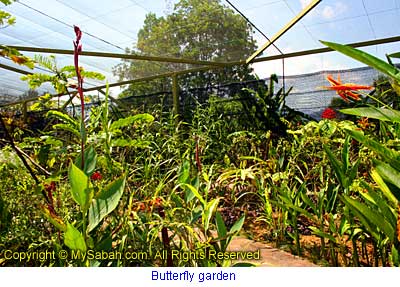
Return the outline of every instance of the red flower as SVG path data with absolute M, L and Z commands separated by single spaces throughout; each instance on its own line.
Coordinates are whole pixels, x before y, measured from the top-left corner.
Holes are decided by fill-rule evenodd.
M 336 113 L 333 109 L 329 108 L 327 108 L 322 112 L 321 117 L 324 119 L 332 119 L 336 118 Z
M 91 179 L 95 181 L 97 180 L 101 180 L 102 178 L 102 177 L 101 173 L 97 171 L 98 172 L 94 172 L 91 177 Z
M 370 90 L 374 88 L 370 86 L 356 85 L 358 84 L 346 83 L 342 84 L 339 75 L 337 80 L 333 79 L 334 78 L 330 75 L 329 74 L 326 78 L 331 84 L 333 86 L 327 87 L 323 87 L 331 90 L 335 90 L 340 97 L 347 102 L 349 102 L 349 98 L 351 98 L 354 100 L 360 100 L 360 98 L 358 94 L 351 92 L 354 91 L 363 90 L 367 89 Z

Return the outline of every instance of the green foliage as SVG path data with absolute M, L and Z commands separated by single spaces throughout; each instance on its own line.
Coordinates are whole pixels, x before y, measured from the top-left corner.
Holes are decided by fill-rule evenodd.
M 6 205 L 0 194 L 0 233 L 6 232 L 11 221 L 10 214 Z
M 74 226 L 68 223 L 66 231 L 64 237 L 64 242 L 66 246 L 73 250 L 78 250 L 82 252 L 86 252 L 87 249 L 84 237 Z
M 45 83 L 49 83 L 53 86 L 57 93 L 64 94 L 68 93 L 68 89 L 70 86 L 75 87 L 76 84 L 73 83 L 72 80 L 76 75 L 75 66 L 66 66 L 60 69 L 57 64 L 56 57 L 53 55 L 47 57 L 42 55 L 35 55 L 34 59 L 37 64 L 38 65 L 52 72 L 52 74 L 48 74 L 36 73 L 22 76 L 21 80 L 28 82 L 30 88 L 34 89 L 39 87 Z M 85 71 L 82 67 L 81 73 L 82 77 L 91 79 L 104 80 L 105 76 L 97 72 Z
M 385 108 L 367 107 L 365 108 L 360 108 L 344 109 L 339 111 L 342 112 L 342 113 L 361 117 L 365 117 L 375 119 L 382 120 L 380 121 L 400 122 L 400 111 Z
M 361 221 L 366 230 L 372 235 L 380 246 L 384 246 L 387 241 L 391 245 L 392 255 L 392 264 L 397 266 L 400 264 L 398 256 L 400 249 L 400 225 L 396 223 L 396 218 L 396 213 L 392 207 L 392 202 L 389 202 L 381 195 L 375 192 L 367 185 L 365 185 L 368 191 L 368 196 L 362 196 L 366 203 L 362 203 L 345 195 L 342 200 Z M 381 160 L 377 159 L 372 161 L 374 166 L 373 175 L 386 198 L 396 199 L 400 199 L 400 183 L 398 179 L 400 175 L 400 156 L 398 152 L 388 147 L 382 142 L 377 141 L 370 138 L 357 131 L 349 130 L 348 133 L 355 139 L 376 153 Z M 362 51 L 346 46 L 333 43 L 323 42 L 326 45 L 350 57 L 368 65 L 389 76 L 395 91 L 400 82 L 400 71 L 391 62 L 387 63 L 377 58 Z M 348 114 L 365 116 L 388 122 L 395 126 L 399 121 L 399 111 L 387 106 L 384 108 L 374 108 L 376 107 L 348 109 L 343 111 Z M 394 136 L 397 140 L 399 135 L 395 130 Z M 397 202 L 396 210 L 400 211 L 400 206 Z M 398 55 L 394 53 L 394 58 Z
M 358 159 L 354 164 L 350 165 L 350 137 L 346 137 L 342 150 L 341 155 L 342 161 L 340 161 L 335 157 L 333 153 L 327 145 L 323 145 L 324 149 L 328 156 L 330 162 L 337 177 L 339 182 L 345 193 L 348 193 L 348 191 L 357 174 L 359 163 Z
M 93 196 L 93 191 L 90 185 L 89 179 L 82 170 L 81 170 L 72 163 L 71 163 L 69 171 L 69 179 L 71 186 L 71 193 L 72 197 L 76 203 L 80 206 L 81 210 L 85 213 L 89 207 L 90 202 Z
M 388 76 L 394 80 L 400 82 L 400 74 L 398 69 L 392 65 L 389 64 L 376 57 L 365 52 L 348 46 L 330 42 L 320 41 L 325 45 L 358 61 L 376 69 L 377 70 Z
M 4 11 L 0 10 L 0 26 L 9 25 L 11 25 L 15 24 L 16 19 L 11 14 Z
M 88 177 L 92 175 L 96 168 L 97 159 L 97 155 L 93 146 L 87 146 L 85 149 L 84 156 L 85 162 L 84 166 L 84 170 L 83 170 L 86 176 L 88 176 Z M 80 157 L 79 157 L 76 159 L 75 166 L 82 166 L 82 158 Z
M 316 262 L 333 266 L 376 266 L 399 265 L 399 236 L 398 215 L 400 195 L 400 169 L 398 112 L 388 100 L 376 106 L 365 100 L 365 106 L 344 110 L 354 118 L 368 116 L 372 122 L 325 120 L 299 125 L 287 118 L 284 102 L 286 93 L 273 89 L 277 79 L 272 77 L 269 88 L 253 95 L 255 104 L 247 107 L 270 121 L 261 124 L 266 129 L 248 129 L 239 119 L 219 112 L 240 111 L 243 106 L 237 102 L 218 102 L 211 97 L 210 105 L 196 108 L 190 121 L 176 124 L 174 116 L 158 107 L 152 108 L 151 115 L 136 110 L 112 112 L 117 109 L 108 103 L 108 92 L 101 106 L 93 108 L 86 121 L 59 111 L 50 111 L 47 116 L 55 122 L 54 129 L 16 143 L 24 152 L 39 180 L 39 185 L 26 172 L 17 156 L 5 147 L 0 153 L 0 183 L 2 187 L 0 201 L 0 249 L 34 250 L 67 248 L 78 251 L 140 251 L 154 256 L 137 260 L 51 260 L 31 263 L 36 266 L 231 266 L 232 261 L 215 259 L 171 259 L 171 252 L 215 251 L 226 252 L 237 234 L 257 237 L 284 246 L 299 255 L 310 254 Z M 272 129 L 280 121 L 287 127 L 287 137 L 274 138 Z M 0 258 L 0 265 L 14 266 L 28 264 Z M 165 250 L 169 259 L 153 258 L 159 250 Z M 42 59 L 43 64 L 54 69 L 55 61 Z M 311 235 L 316 246 L 309 246 L 304 238 Z M 51 199 L 44 204 L 41 191 L 45 191 Z M 378 61 L 362 54 L 362 60 Z M 395 79 L 388 80 L 394 91 Z M 351 55 L 352 50 L 338 46 Z M 70 66 L 62 72 L 73 72 Z M 181 1 L 182 6 L 191 1 Z
M 283 87 L 281 88 L 275 93 L 275 85 L 278 81 L 277 75 L 271 75 L 269 86 L 265 89 L 260 89 L 259 91 L 247 90 L 250 94 L 252 96 L 242 102 L 246 114 L 256 126 L 258 128 L 264 130 L 270 130 L 278 134 L 282 135 L 286 134 L 287 125 L 281 118 L 285 115 L 283 114 L 291 111 L 285 104 L 285 100 L 292 88 L 285 92 Z
M 124 118 L 122 118 L 112 123 L 111 127 L 109 127 L 113 130 L 121 129 L 121 128 L 133 125 L 134 123 L 143 121 L 144 122 L 152 122 L 154 121 L 154 117 L 149 114 L 139 114 L 137 115 L 131 116 Z
M 198 60 L 227 62 L 244 59 L 255 51 L 256 47 L 251 26 L 240 16 L 217 0 L 208 1 L 192 0 L 181 0 L 174 7 L 172 13 L 165 17 L 158 17 L 152 13 L 147 14 L 143 27 L 138 34 L 137 48 L 127 51 L 133 54 L 181 58 Z M 204 87 L 211 84 L 236 81 L 241 80 L 252 79 L 249 68 L 244 65 L 232 68 L 225 68 L 222 73 L 196 73 L 183 77 L 180 82 L 180 88 L 185 89 L 196 87 Z M 114 68 L 114 73 L 122 79 L 130 79 L 165 73 L 170 71 L 187 69 L 186 65 L 173 63 L 164 64 L 135 61 L 125 61 Z M 160 79 L 147 83 L 132 84 L 125 94 L 145 94 L 162 91 L 171 90 L 171 81 L 167 79 Z
M 106 216 L 112 212 L 117 206 L 123 193 L 125 185 L 125 176 L 116 180 L 102 190 L 97 194 L 90 207 L 89 212 L 89 223 L 87 231 L 88 232 L 92 231 L 104 218 Z

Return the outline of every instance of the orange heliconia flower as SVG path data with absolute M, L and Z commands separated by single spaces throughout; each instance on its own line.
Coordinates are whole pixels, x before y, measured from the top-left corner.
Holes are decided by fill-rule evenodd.
M 363 117 L 357 121 L 358 126 L 363 130 L 367 129 L 371 124 L 368 122 L 368 118 L 367 117 Z
M 336 80 L 331 76 L 333 75 L 328 75 L 326 78 L 330 83 L 333 86 L 325 87 L 324 88 L 332 90 L 335 90 L 340 97 L 347 102 L 349 102 L 349 98 L 351 98 L 354 100 L 360 100 L 360 99 L 359 95 L 351 91 L 366 90 L 364 89 L 370 90 L 374 88 L 370 86 L 359 85 L 351 83 L 341 83 L 340 77 L 338 74 L 338 79 Z

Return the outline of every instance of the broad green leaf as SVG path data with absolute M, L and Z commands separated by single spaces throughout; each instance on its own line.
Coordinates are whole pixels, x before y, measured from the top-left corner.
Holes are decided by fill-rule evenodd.
M 354 181 L 353 180 L 356 178 L 357 175 L 358 169 L 360 163 L 360 159 L 357 159 L 357 160 L 351 168 L 347 170 L 346 174 L 348 179 L 349 184 L 350 183 Z
M 215 217 L 215 221 L 217 229 L 218 237 L 220 240 L 221 250 L 224 251 L 226 250 L 227 241 L 226 239 L 227 231 L 226 226 L 220 212 L 218 211 L 217 210 Z
M 185 184 L 189 183 L 190 169 L 190 165 L 189 161 L 185 160 L 182 165 L 179 172 L 178 179 L 178 183 Z
M 394 228 L 396 225 L 396 217 L 394 211 L 391 207 L 386 199 L 382 197 L 379 193 L 375 192 L 372 188 L 367 185 L 369 184 L 364 183 L 363 186 L 367 188 L 367 192 L 362 192 L 360 193 L 361 197 L 365 199 L 367 204 L 371 206 L 371 208 L 379 208 L 380 212 L 385 220 L 387 220 Z
M 46 117 L 54 117 L 68 124 L 73 128 L 77 130 L 79 129 L 79 122 L 67 114 L 63 113 L 59 111 L 53 110 L 51 110 L 47 112 Z
M 148 114 L 136 114 L 138 115 L 131 116 L 124 118 L 120 119 L 116 121 L 111 124 L 111 129 L 113 130 L 133 125 L 136 122 L 141 121 L 148 122 L 152 122 L 154 121 L 154 117 L 152 115 Z
M 390 183 L 400 189 L 400 172 L 388 164 L 377 160 L 374 161 L 375 169 L 377 172 L 385 181 Z M 391 193 L 395 196 L 398 201 L 400 201 L 400 194 L 397 190 L 391 189 Z
M 387 199 L 394 204 L 398 205 L 398 200 L 393 194 L 387 185 L 379 174 L 375 169 L 372 169 L 371 174 L 371 176 L 377 184 L 380 189 Z
M 69 223 L 67 223 L 67 229 L 64 235 L 64 242 L 66 246 L 73 250 L 78 250 L 82 252 L 86 252 L 86 245 L 85 240 L 83 236 L 74 226 Z
M 337 128 L 337 124 L 329 120 L 324 120 L 319 123 L 319 127 L 318 127 L 320 131 L 324 133 L 324 135 L 329 136 L 331 136 L 336 132 Z
M 329 148 L 329 147 L 324 144 L 323 147 L 329 159 L 337 177 L 340 183 L 343 188 L 347 188 L 347 182 L 346 177 L 343 171 L 343 168 L 342 163 L 340 163 Z
M 207 230 L 208 230 L 211 219 L 219 203 L 220 198 L 216 198 L 214 199 L 206 205 L 203 215 L 203 225 L 206 231 Z
M 88 147 L 86 147 L 84 155 L 84 159 L 85 163 L 84 167 L 84 171 L 87 176 L 90 176 L 94 171 L 96 167 L 97 157 L 97 155 L 92 145 Z M 75 164 L 77 167 L 81 167 L 81 156 L 78 156 L 75 162 Z
M 381 121 L 400 122 L 400 112 L 398 111 L 385 108 L 369 107 L 360 107 L 362 108 L 358 108 L 344 109 L 340 110 L 341 113 L 358 116 L 381 120 Z
M 197 189 L 193 186 L 188 184 L 183 184 L 182 186 L 189 189 L 190 192 L 193 193 L 196 198 L 198 198 L 202 205 L 205 207 L 206 203 L 204 199 L 200 194 Z M 190 196 L 187 197 L 190 198 Z
M 332 49 L 344 54 L 369 66 L 372 67 L 398 81 L 400 81 L 400 75 L 399 70 L 382 60 L 378 58 L 360 50 L 348 46 L 330 42 L 321 41 L 321 43 L 331 48 Z
M 80 134 L 79 130 L 72 127 L 71 125 L 60 123 L 61 124 L 57 124 L 53 125 L 53 129 L 58 129 L 70 132 L 77 137 L 80 138 Z
M 69 179 L 71 186 L 71 191 L 72 197 L 76 203 L 80 205 L 81 209 L 85 212 L 87 209 L 90 201 L 93 195 L 93 191 L 90 187 L 90 182 L 88 176 L 80 169 L 72 163 L 71 164 L 69 170 Z
M 111 232 L 109 232 L 105 238 L 100 242 L 95 245 L 96 250 L 101 250 L 108 251 L 112 250 L 112 243 L 113 241 Z
M 345 130 L 355 139 L 361 143 L 362 143 L 380 155 L 385 161 L 390 163 L 395 168 L 400 170 L 400 161 L 399 159 L 400 155 L 399 153 L 384 146 L 380 143 L 363 135 L 361 132 L 348 129 Z
M 234 224 L 231 228 L 229 232 L 229 234 L 233 235 L 237 233 L 241 230 L 244 223 L 245 217 L 244 213 Z
M 194 209 L 193 207 L 191 213 L 191 218 L 190 223 L 193 224 L 199 220 L 202 216 L 203 212 L 203 207 L 201 205 L 197 205 Z
M 387 55 L 387 56 L 391 58 L 400 58 L 400 52 L 396 52 L 398 53 L 394 53 Z
M 382 218 L 382 214 L 372 209 L 365 204 L 358 201 L 347 196 L 340 197 L 341 199 L 359 218 L 363 224 L 371 233 L 375 237 L 379 239 L 379 235 L 376 232 L 376 226 L 381 231 L 392 241 L 393 241 L 395 233 L 395 229 L 390 225 L 388 221 Z
M 314 215 L 302 208 L 293 204 L 289 199 L 281 195 L 279 195 L 279 198 L 284 202 L 282 203 L 276 201 L 272 201 L 271 199 L 271 202 L 287 210 L 289 210 L 291 209 L 300 213 L 304 215 L 310 219 L 313 220 L 317 217 Z
M 89 223 L 87 228 L 87 232 L 91 231 L 100 223 L 102 219 L 114 210 L 117 206 L 123 193 L 125 185 L 125 176 L 116 180 L 110 184 L 97 195 L 92 202 L 89 209 Z
M 351 229 L 351 226 L 347 218 L 346 217 L 345 215 L 341 220 L 338 230 L 340 235 L 343 236 L 347 231 L 347 230 Z
M 391 259 L 393 266 L 399 267 L 400 265 L 399 251 L 393 243 L 391 251 L 392 255 L 391 253 Z
M 324 238 L 330 240 L 332 242 L 336 243 L 337 240 L 336 239 L 334 236 L 328 233 L 324 232 L 313 226 L 309 226 L 308 228 L 316 235 L 322 238 Z

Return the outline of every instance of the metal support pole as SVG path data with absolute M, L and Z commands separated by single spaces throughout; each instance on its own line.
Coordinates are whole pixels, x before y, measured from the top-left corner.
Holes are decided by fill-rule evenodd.
M 24 123 L 26 124 L 28 119 L 27 110 L 28 110 L 27 103 L 26 101 L 22 103 L 23 119 Z
M 179 90 L 178 79 L 177 74 L 173 74 L 175 75 L 172 75 L 172 86 L 173 104 L 173 113 L 175 117 L 176 126 L 177 124 L 178 126 L 180 119 L 179 113 L 180 111 Z

